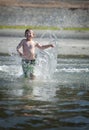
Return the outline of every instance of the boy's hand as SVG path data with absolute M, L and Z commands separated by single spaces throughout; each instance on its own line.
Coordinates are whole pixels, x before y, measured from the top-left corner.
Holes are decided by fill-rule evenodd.
M 21 53 L 18 54 L 22 57 L 24 55 Z

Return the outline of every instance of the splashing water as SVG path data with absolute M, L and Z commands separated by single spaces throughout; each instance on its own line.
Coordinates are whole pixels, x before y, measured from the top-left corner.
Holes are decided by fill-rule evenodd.
M 35 74 L 37 78 L 38 79 L 45 80 L 43 79 L 47 80 L 51 79 L 53 75 L 54 71 L 55 73 L 57 62 L 57 46 L 56 41 L 57 43 L 56 37 L 57 36 L 53 35 L 49 32 L 46 34 L 47 33 L 42 34 L 42 35 L 39 40 L 43 41 L 43 43 L 46 42 L 48 44 L 53 44 L 54 46 L 54 48 L 49 48 L 45 50 L 38 50 L 37 48 L 37 54 L 36 63 L 35 70 Z M 18 78 L 23 77 L 23 72 L 21 64 L 21 59 L 17 53 L 16 50 L 16 48 L 12 47 L 14 48 L 9 48 L 10 60 L 11 61 L 7 61 L 9 62 L 0 66 L 0 71 L 5 73 L 6 79 L 7 77 L 10 78 L 8 77 L 13 78 Z
M 23 73 L 22 68 L 20 62 L 21 62 L 21 58 L 13 54 L 13 56 L 12 54 L 9 58 L 8 56 L 6 57 L 2 57 L 4 58 L 0 57 L 2 58 L 0 66 L 0 74 L 1 72 L 0 78 L 1 78 L 5 77 L 3 78 L 9 81 L 10 80 L 11 81 L 16 79 L 20 77 L 20 75 L 21 77 Z
M 53 44 L 54 46 L 54 48 L 50 48 L 43 51 L 44 50 L 38 50 L 36 64 L 37 62 L 35 70 L 35 75 L 36 73 L 37 77 L 39 77 L 43 79 L 51 79 L 53 76 L 54 71 L 55 73 L 57 62 L 57 45 L 56 42 L 57 42 L 56 38 L 57 40 L 56 36 L 51 34 L 51 32 L 48 32 L 48 34 L 48 36 L 45 35 L 47 35 L 45 32 L 41 37 L 40 40 L 43 39 L 45 39 L 46 36 L 48 40 L 47 39 L 48 43 L 49 44 Z

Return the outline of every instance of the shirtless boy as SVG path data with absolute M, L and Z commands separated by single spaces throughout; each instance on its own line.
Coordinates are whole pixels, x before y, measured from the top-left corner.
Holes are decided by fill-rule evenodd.
M 40 44 L 33 41 L 34 35 L 34 34 L 33 30 L 27 29 L 25 31 L 25 35 L 26 39 L 21 40 L 21 42 L 19 43 L 17 47 L 17 51 L 22 58 L 22 66 L 25 78 L 26 77 L 28 77 L 28 73 L 29 71 L 30 78 L 33 79 L 35 78 L 34 72 L 35 60 L 36 60 L 35 49 L 36 47 L 40 49 L 46 49 L 50 47 L 55 47 L 51 44 L 45 45 L 40 45 Z M 21 50 L 22 47 L 22 52 Z

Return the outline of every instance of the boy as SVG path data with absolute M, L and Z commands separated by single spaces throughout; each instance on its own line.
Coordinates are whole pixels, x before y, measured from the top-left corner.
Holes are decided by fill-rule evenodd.
M 29 76 L 28 75 L 28 72 L 30 72 L 30 78 L 33 79 L 35 78 L 34 73 L 34 68 L 36 56 L 35 55 L 35 49 L 36 47 L 40 49 L 45 49 L 51 47 L 55 47 L 51 44 L 45 45 L 41 45 L 33 41 L 34 36 L 34 32 L 32 30 L 28 29 L 25 30 L 25 35 L 26 39 L 23 39 L 19 44 L 17 47 L 17 51 L 22 58 L 22 66 L 25 77 Z M 22 47 L 22 52 L 21 50 Z

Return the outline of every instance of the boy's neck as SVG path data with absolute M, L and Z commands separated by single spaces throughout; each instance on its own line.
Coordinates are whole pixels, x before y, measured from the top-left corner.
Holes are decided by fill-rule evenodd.
M 25 40 L 29 41 L 32 41 L 32 38 L 28 38 Z

